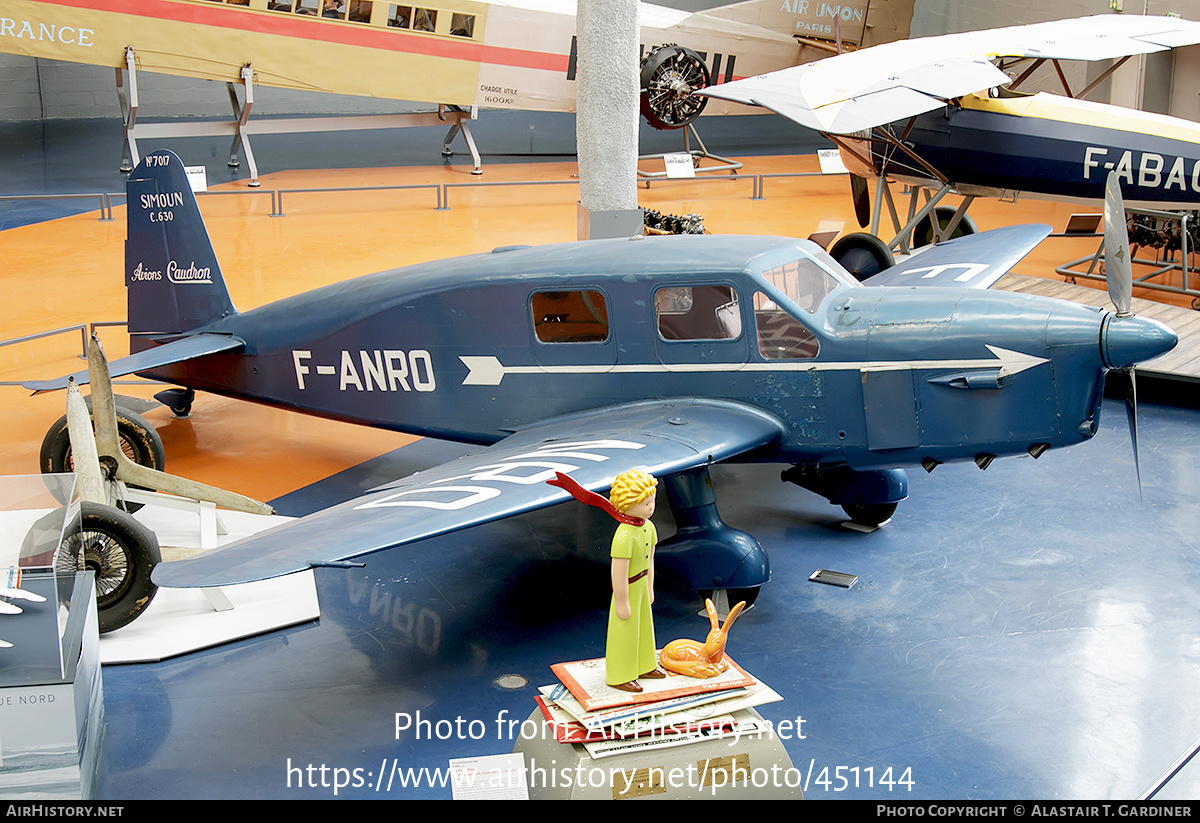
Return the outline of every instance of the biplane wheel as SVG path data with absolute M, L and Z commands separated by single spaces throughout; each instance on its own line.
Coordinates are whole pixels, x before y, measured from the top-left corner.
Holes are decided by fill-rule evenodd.
M 55 560 L 56 572 L 91 570 L 95 575 L 99 632 L 106 633 L 127 625 L 146 609 L 155 595 L 157 587 L 151 580 L 152 568 L 161 561 L 160 549 L 154 533 L 125 512 L 105 505 L 82 501 L 79 519 L 68 527 Z
M 839 238 L 829 249 L 830 255 L 860 282 L 894 265 L 894 256 L 886 244 L 876 236 L 868 233 L 852 233 Z
M 870 527 L 877 527 L 888 521 L 894 515 L 899 503 L 893 502 L 891 503 L 882 503 L 842 504 L 842 508 L 851 521 L 857 524 Z
M 934 238 L 933 223 L 928 215 L 917 224 L 913 230 L 912 237 L 912 248 L 919 248 L 931 244 Z M 977 226 L 969 215 L 964 215 L 948 239 L 964 236 L 977 233 Z M 949 224 L 957 210 L 952 207 L 938 206 L 932 211 L 938 221 L 939 227 L 944 228 Z
M 131 461 L 140 465 L 160 471 L 165 468 L 165 452 L 161 439 L 152 425 L 134 411 L 117 405 L 116 411 L 118 438 L 122 450 Z M 50 427 L 42 442 L 39 460 L 41 473 L 60 473 L 74 471 L 66 414 Z
M 708 97 L 693 97 L 691 92 L 706 88 L 710 83 L 710 74 L 703 58 L 690 49 L 672 43 L 652 48 L 642 61 L 640 78 L 641 92 L 641 112 L 651 126 L 661 130 L 670 130 L 684 127 L 696 119 L 707 105 Z

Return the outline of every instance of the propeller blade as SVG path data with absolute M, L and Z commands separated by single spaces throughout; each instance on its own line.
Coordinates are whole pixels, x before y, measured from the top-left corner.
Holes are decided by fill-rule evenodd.
M 859 175 L 851 174 L 850 177 L 852 198 L 854 203 L 855 212 L 860 228 L 866 228 L 871 220 L 868 181 Z
M 1105 233 L 1104 237 L 1105 273 L 1109 295 L 1117 311 L 1117 316 L 1123 317 L 1131 315 L 1132 289 L 1132 270 L 1124 205 L 1116 172 L 1109 172 L 1105 188 L 1104 211 Z
M 1127 417 L 1129 425 L 1139 492 L 1139 497 L 1144 500 L 1140 476 L 1139 453 L 1137 435 L 1137 399 L 1135 370 L 1132 366 L 1123 371 L 1128 375 L 1129 382 L 1125 400 Z

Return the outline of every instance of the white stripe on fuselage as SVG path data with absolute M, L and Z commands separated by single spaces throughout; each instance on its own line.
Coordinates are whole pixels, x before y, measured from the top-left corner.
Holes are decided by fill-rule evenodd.
M 494 356 L 459 356 L 469 370 L 462 385 L 498 386 L 507 374 L 574 375 L 598 374 L 764 372 L 807 371 L 874 371 L 916 369 L 967 369 L 1000 367 L 1000 377 L 1012 375 L 1049 361 L 1044 358 L 987 345 L 994 358 L 952 360 L 827 362 L 809 360 L 775 361 L 760 363 L 738 362 L 734 363 L 668 364 L 525 366 L 505 366 Z

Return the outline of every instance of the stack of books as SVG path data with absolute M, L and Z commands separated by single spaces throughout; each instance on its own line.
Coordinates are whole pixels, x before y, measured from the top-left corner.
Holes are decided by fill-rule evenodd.
M 604 658 L 552 665 L 552 669 L 561 682 L 541 687 L 536 700 L 546 722 L 553 730 L 555 738 L 562 743 L 582 744 L 593 759 L 687 744 L 722 737 L 768 734 L 767 724 L 744 709 L 782 700 L 781 696 L 749 674 L 726 656 L 730 668 L 710 680 L 669 673 L 667 679 L 639 679 L 644 691 L 634 694 L 606 685 Z

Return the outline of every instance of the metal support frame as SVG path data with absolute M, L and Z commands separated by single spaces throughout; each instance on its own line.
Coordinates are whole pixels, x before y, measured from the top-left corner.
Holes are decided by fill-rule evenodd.
M 147 139 L 232 135 L 229 166 L 239 166 L 238 153 L 244 154 L 250 174 L 248 186 L 260 186 L 259 175 L 250 140 L 250 135 L 345 131 L 439 126 L 451 126 L 443 141 L 442 155 L 452 155 L 451 143 L 456 135 L 461 134 L 472 159 L 473 174 L 482 174 L 481 158 L 467 122 L 476 118 L 477 110 L 440 105 L 438 111 L 380 115 L 325 116 L 298 118 L 250 119 L 254 101 L 253 68 L 248 64 L 241 69 L 240 82 L 227 84 L 233 115 L 231 120 L 190 119 L 184 122 L 138 123 L 139 104 L 135 50 L 131 47 L 126 49 L 126 67 L 116 69 L 116 87 L 124 125 L 124 141 L 121 172 L 131 172 L 140 160 L 137 141 Z M 239 85 L 244 90 L 240 101 L 237 90 Z
M 1180 222 L 1180 263 L 1169 260 L 1150 260 L 1133 257 L 1131 263 L 1146 267 L 1150 267 L 1150 271 L 1134 278 L 1133 285 L 1144 288 L 1192 296 L 1191 307 L 1200 311 L 1200 289 L 1191 288 L 1192 268 L 1189 261 L 1191 256 L 1196 250 L 1189 247 L 1188 223 L 1192 216 L 1190 212 L 1178 212 L 1130 208 L 1126 212 Z M 1096 252 L 1056 267 L 1055 271 L 1072 282 L 1079 278 L 1107 282 L 1103 272 L 1104 250 L 1104 234 L 1097 233 L 1092 235 L 1058 234 L 1052 236 L 1067 237 L 1093 236 L 1100 238 Z M 1182 272 L 1182 286 L 1177 286 L 1149 281 L 1176 271 Z M 1076 268 L 1087 263 L 1086 269 L 1081 271 Z
M 876 178 L 876 188 L 870 232 L 879 237 L 881 204 L 886 204 L 896 234 L 886 245 L 904 255 L 911 252 L 913 231 L 923 219 L 930 216 L 944 197 L 954 190 L 948 182 L 931 195 L 927 195 L 925 204 L 918 207 L 919 192 L 927 190 L 917 186 L 909 187 L 909 202 L 907 212 L 907 222 L 901 225 L 896 206 L 885 176 L 881 175 Z M 967 195 L 944 228 L 935 222 L 933 242 L 938 242 L 951 236 L 965 215 L 975 196 Z
M 737 170 L 743 167 L 744 163 L 710 153 L 692 124 L 688 123 L 683 129 L 684 151 L 693 157 L 693 164 L 697 171 L 708 172 L 729 171 L 732 176 L 736 176 Z M 640 155 L 637 176 L 639 180 L 649 181 L 655 179 L 662 179 L 667 177 L 667 171 L 643 171 L 640 167 L 641 161 L 660 160 L 666 157 L 666 152 L 647 155 Z M 717 161 L 718 165 L 701 168 L 700 163 L 705 159 Z M 696 149 L 691 148 L 692 138 L 700 148 Z

